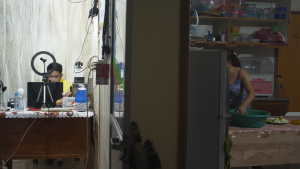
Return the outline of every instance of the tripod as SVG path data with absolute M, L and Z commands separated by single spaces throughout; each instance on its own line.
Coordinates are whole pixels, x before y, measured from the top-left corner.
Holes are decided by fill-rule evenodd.
M 43 90 L 43 103 L 42 108 L 45 108 L 46 106 L 46 87 L 51 100 L 51 104 L 53 104 L 54 103 L 53 98 L 52 96 L 48 85 L 47 82 L 49 82 L 48 78 L 46 77 L 48 76 L 43 76 L 43 80 L 42 78 L 43 83 L 41 87 L 40 88 L 39 93 L 37 99 L 36 103 L 37 102 L 39 101 L 42 90 Z M 44 74 L 45 72 L 45 63 L 47 60 L 42 58 L 41 56 L 40 60 L 44 63 Z

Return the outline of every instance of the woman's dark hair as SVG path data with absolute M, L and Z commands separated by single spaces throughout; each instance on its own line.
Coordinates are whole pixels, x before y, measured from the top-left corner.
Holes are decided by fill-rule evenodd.
M 235 53 L 232 49 L 228 48 L 224 48 L 226 49 L 222 49 L 227 51 L 227 56 L 232 54 L 236 54 Z
M 58 63 L 56 63 L 55 70 L 56 71 L 58 71 L 61 75 L 62 73 L 62 65 Z M 49 72 L 53 67 L 53 63 L 52 63 L 48 65 L 47 68 L 47 72 Z
M 229 54 L 231 55 L 227 55 L 227 61 L 230 61 L 231 59 L 231 64 L 236 67 L 241 67 L 240 61 L 239 60 L 235 54 Z

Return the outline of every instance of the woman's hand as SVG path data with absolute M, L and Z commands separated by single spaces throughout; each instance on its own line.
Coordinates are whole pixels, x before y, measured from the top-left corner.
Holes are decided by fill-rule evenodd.
M 246 107 L 242 105 L 239 107 L 238 107 L 237 111 L 235 112 L 239 114 L 243 114 L 247 115 L 248 113 L 246 111 Z

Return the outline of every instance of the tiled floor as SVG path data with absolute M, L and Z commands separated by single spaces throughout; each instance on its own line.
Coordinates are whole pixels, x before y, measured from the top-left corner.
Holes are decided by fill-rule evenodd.
M 79 161 L 75 161 L 74 157 L 73 159 L 61 159 L 62 165 L 63 166 L 58 166 L 57 164 L 57 160 L 55 160 L 53 164 L 47 166 L 44 159 L 40 159 L 38 162 L 38 164 L 33 164 L 33 160 L 32 159 L 28 160 L 13 160 L 12 168 L 15 169 L 83 169 L 84 167 L 84 159 L 80 159 Z M 3 169 L 7 169 L 7 167 L 3 167 Z

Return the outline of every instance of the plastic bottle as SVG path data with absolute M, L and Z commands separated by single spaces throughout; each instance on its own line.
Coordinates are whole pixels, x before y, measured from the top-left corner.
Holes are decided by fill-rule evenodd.
M 18 93 L 15 93 L 14 102 L 14 110 L 16 110 L 17 112 L 18 108 Z
M 79 84 L 80 87 L 76 93 L 75 100 L 75 109 L 78 111 L 86 111 L 87 109 L 87 105 L 89 101 L 87 91 L 85 87 L 83 86 L 85 85 Z
M 209 30 L 208 32 L 208 36 L 207 41 L 212 41 L 212 36 Z
M 221 36 L 221 40 L 222 42 L 226 42 L 227 40 L 226 33 L 226 29 L 224 29 L 222 35 Z

